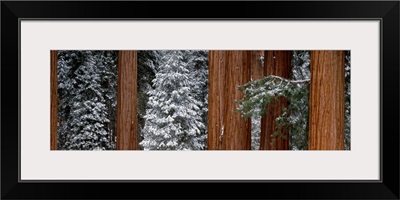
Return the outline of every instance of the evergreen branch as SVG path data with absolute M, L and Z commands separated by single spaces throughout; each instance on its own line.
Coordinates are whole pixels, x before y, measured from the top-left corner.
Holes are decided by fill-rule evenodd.
M 293 80 L 285 79 L 281 77 L 274 75 L 270 75 L 264 78 L 272 77 L 272 78 L 281 80 L 286 82 L 293 83 L 309 83 L 310 81 L 310 79 L 298 80 Z

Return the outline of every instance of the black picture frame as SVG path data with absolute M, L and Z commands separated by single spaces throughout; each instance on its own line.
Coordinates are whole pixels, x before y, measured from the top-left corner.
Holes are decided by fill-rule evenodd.
M 252 2 L 228 1 L 213 2 L 209 1 L 196 2 L 182 1 L 150 1 L 146 2 L 132 1 L 10 1 L 1 1 L 1 8 L 1 107 L 1 199 L 120 199 L 124 198 L 141 199 L 185 198 L 268 199 L 399 199 L 399 56 L 399 1 L 256 1 Z M 20 76 L 19 55 L 20 51 L 19 34 L 20 19 L 176 19 L 182 20 L 245 19 L 309 19 L 313 20 L 326 19 L 346 20 L 353 19 L 381 19 L 381 114 L 380 120 L 381 128 L 381 181 L 225 181 L 142 181 L 136 182 L 124 181 L 106 182 L 84 181 L 36 182 L 19 182 L 19 148 L 18 134 L 21 129 L 20 121 L 21 109 Z

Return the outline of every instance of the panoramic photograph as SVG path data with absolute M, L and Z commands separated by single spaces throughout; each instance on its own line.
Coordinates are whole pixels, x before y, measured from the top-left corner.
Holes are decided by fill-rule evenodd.
M 350 50 L 344 50 L 142 50 L 51 50 L 50 55 L 50 87 L 51 95 L 50 150 L 176 150 L 279 150 L 351 150 L 350 129 Z

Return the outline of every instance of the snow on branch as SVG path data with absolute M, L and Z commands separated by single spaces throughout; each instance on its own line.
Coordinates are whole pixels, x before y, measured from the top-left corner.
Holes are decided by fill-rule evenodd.
M 285 97 L 289 101 L 295 102 L 300 100 L 304 95 L 308 95 L 308 90 L 306 89 L 311 79 L 297 80 L 291 80 L 287 79 L 275 75 L 271 75 L 263 77 L 264 78 L 249 82 L 237 88 L 245 94 L 242 99 L 235 102 L 239 104 L 237 110 L 241 112 L 242 117 L 248 118 L 254 116 L 262 116 L 267 110 L 267 105 L 279 101 L 278 97 Z
M 309 83 L 310 81 L 310 79 L 298 80 L 291 80 L 285 79 L 281 77 L 273 75 L 269 75 L 269 77 L 273 77 L 272 78 L 281 80 L 286 82 L 293 83 Z

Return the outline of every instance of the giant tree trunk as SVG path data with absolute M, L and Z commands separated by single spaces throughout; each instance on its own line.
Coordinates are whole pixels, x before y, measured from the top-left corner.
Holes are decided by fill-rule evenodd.
M 250 81 L 250 73 L 251 51 L 209 51 L 209 92 L 208 127 L 208 150 L 251 150 L 251 121 L 247 119 L 242 118 L 240 112 L 236 111 L 237 105 L 234 100 L 240 100 L 244 96 L 242 92 L 238 90 L 238 86 L 246 83 Z
M 287 100 L 282 97 L 278 97 L 279 102 L 272 104 L 267 107 L 267 113 L 262 117 L 261 122 L 260 146 L 260 150 L 289 150 L 289 136 L 288 132 L 286 128 L 279 128 L 276 123 L 276 118 L 282 115 L 282 106 L 287 107 Z M 264 76 L 272 75 L 276 75 L 285 78 L 290 78 L 291 72 L 291 51 L 265 51 L 265 57 Z M 281 134 L 274 136 L 273 137 L 273 133 L 280 130 Z
M 265 63 L 264 65 L 265 59 L 265 51 L 251 51 L 251 62 L 252 60 L 251 67 L 251 77 L 252 81 L 256 80 L 261 79 L 264 77 L 264 69 Z M 259 57 L 263 57 L 264 59 L 262 62 Z
M 50 100 L 51 100 L 50 107 L 50 149 L 53 150 L 57 150 L 58 125 L 58 79 L 57 75 L 58 61 L 58 51 L 54 50 L 51 50 L 50 53 L 50 83 L 51 81 L 50 88 L 51 95 Z
M 309 124 L 309 150 L 344 150 L 344 90 L 345 86 L 344 71 L 344 66 L 345 60 L 344 51 L 311 51 L 311 71 L 310 94 L 310 102 L 309 107 L 310 111 Z
M 137 51 L 119 51 L 118 62 L 118 89 L 117 112 L 117 129 L 116 136 L 117 134 L 116 146 L 117 150 L 134 150 L 138 149 L 138 145 L 137 108 Z

